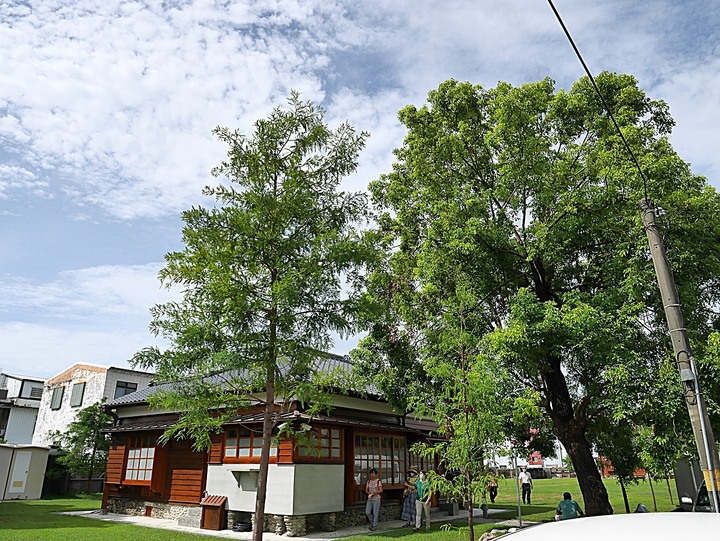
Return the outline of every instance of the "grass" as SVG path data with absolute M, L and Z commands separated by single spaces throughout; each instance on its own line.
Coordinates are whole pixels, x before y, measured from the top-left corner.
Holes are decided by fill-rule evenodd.
M 66 511 L 96 510 L 100 508 L 101 499 L 100 494 L 73 498 L 46 499 L 29 501 L 8 501 L 0 502 L 0 540 L 5 541 L 36 541 L 40 538 L 44 541 L 136 541 L 140 539 L 144 541 L 208 541 L 208 537 L 200 535 L 193 535 L 164 530 L 154 529 L 125 524 L 120 524 L 82 517 L 57 514 Z
M 554 520 L 555 510 L 564 492 L 570 492 L 583 509 L 585 508 L 578 484 L 576 479 L 555 479 L 534 479 L 532 497 L 533 505 L 522 505 L 523 520 L 535 522 L 545 522 Z M 395 538 L 402 537 L 404 541 L 455 541 L 469 539 L 466 521 L 454 521 L 450 529 L 446 529 L 440 524 L 434 524 L 430 534 L 426 532 L 415 533 L 408 529 L 383 531 L 375 534 L 350 537 L 343 541 L 381 541 L 377 538 Z M 500 480 L 498 497 L 495 503 L 490 505 L 490 509 L 505 509 L 505 512 L 491 514 L 492 518 L 498 520 L 516 519 L 518 515 L 517 510 L 517 494 L 513 480 Z M 626 486 L 631 513 L 639 503 L 643 503 L 649 510 L 653 511 L 652 495 L 648 482 L 642 480 L 637 483 Z M 625 514 L 625 509 L 621 489 L 615 479 L 605 479 L 604 483 L 608 492 L 611 504 L 616 514 Z M 675 505 L 671 504 L 665 481 L 653 484 L 659 512 L 673 510 Z M 484 532 L 499 527 L 492 523 L 475 524 L 475 535 L 477 540 Z M 672 500 L 677 503 L 675 492 Z M 671 489 L 676 490 L 671 480 Z
M 532 505 L 522 505 L 523 518 L 532 521 L 544 521 L 553 520 L 556 507 L 564 492 L 570 492 L 584 511 L 585 505 L 576 479 L 555 478 L 533 480 Z M 517 496 L 514 480 L 501 480 L 498 497 L 491 508 L 502 508 L 510 510 L 500 515 L 492 515 L 496 518 L 517 518 Z M 631 513 L 639 503 L 643 503 L 649 511 L 653 511 L 653 501 L 650 486 L 647 481 L 641 480 L 637 483 L 626 485 L 626 489 Z M 615 479 L 605 479 L 604 483 L 609 495 L 610 502 L 616 514 L 625 514 L 625 508 L 620 485 Z M 662 482 L 653 484 L 657 503 L 657 512 L 672 511 L 676 505 L 671 504 L 666 483 Z M 676 494 L 673 494 L 673 503 L 677 503 Z M 675 491 L 674 484 L 671 480 L 671 489 Z
M 402 538 L 403 541 L 459 541 L 469 539 L 467 521 L 454 521 L 444 524 L 434 523 L 430 531 L 422 530 L 416 534 L 411 528 L 406 528 L 380 531 L 373 534 L 366 534 L 344 538 L 342 541 L 380 541 L 380 539 Z M 475 524 L 474 531 L 477 540 L 485 532 L 495 529 L 507 528 L 491 523 L 484 523 L 482 524 Z
M 208 536 L 196 535 L 97 520 L 83 517 L 57 514 L 64 511 L 99 510 L 101 498 L 99 494 L 72 498 L 45 499 L 32 501 L 0 502 L 0 540 L 5 541 L 78 541 L 138 541 L 208 541 Z M 530 521 L 553 521 L 556 506 L 565 491 L 570 492 L 584 510 L 584 505 L 576 479 L 539 479 L 534 481 L 531 506 L 522 505 L 523 519 Z M 469 538 L 466 523 L 461 521 L 454 521 L 447 524 L 434 524 L 430 532 L 415 533 L 409 528 L 382 531 L 377 533 L 351 537 L 347 541 L 378 541 L 382 538 L 401 538 L 405 541 L 456 541 Z M 500 520 L 517 518 L 517 496 L 513 480 L 500 480 L 498 499 L 490 508 L 505 509 L 503 513 L 493 514 L 492 518 Z M 649 484 L 644 481 L 627 486 L 631 512 L 640 502 L 653 512 L 652 498 Z M 616 513 L 625 513 L 620 485 L 614 480 L 605 480 L 611 503 Z M 671 504 L 665 482 L 654 485 L 659 511 L 671 511 L 675 506 Z M 476 538 L 497 526 L 492 523 L 476 524 L 475 530 Z

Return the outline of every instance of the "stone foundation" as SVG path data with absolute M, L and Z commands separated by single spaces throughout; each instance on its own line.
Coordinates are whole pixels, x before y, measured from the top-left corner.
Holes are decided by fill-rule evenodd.
M 367 518 L 365 514 L 365 505 L 348 508 L 345 511 L 336 513 L 336 525 L 335 529 L 341 529 L 349 527 L 360 526 L 368 524 Z M 400 520 L 402 511 L 402 502 L 382 502 L 380 507 L 379 522 L 394 520 Z
M 119 499 L 109 498 L 107 510 L 111 513 L 122 514 L 137 516 L 149 516 L 153 518 L 157 518 L 177 520 L 190 514 L 199 514 L 202 508 L 195 506 L 179 505 L 139 500 Z
M 342 512 L 292 516 L 266 514 L 262 531 L 290 537 L 304 536 L 309 532 L 323 531 L 328 532 L 349 527 L 366 525 L 365 505 L 348 508 Z M 202 508 L 198 506 L 178 505 L 140 500 L 112 499 L 108 499 L 108 512 L 121 514 L 178 520 L 178 525 L 199 528 L 202 515 Z M 382 502 L 380 509 L 380 522 L 400 519 L 402 504 L 398 502 Z M 235 525 L 242 522 L 254 524 L 254 513 L 229 510 L 227 514 L 227 529 L 233 529 Z

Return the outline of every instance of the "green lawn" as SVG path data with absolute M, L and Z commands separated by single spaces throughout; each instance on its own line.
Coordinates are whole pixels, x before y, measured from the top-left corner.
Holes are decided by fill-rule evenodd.
M 75 511 L 99 509 L 101 501 L 100 495 L 86 497 L 24 501 L 14 502 L 10 501 L 0 502 L 0 540 L 8 541 L 136 541 L 141 539 L 145 541 L 208 541 L 208 537 L 200 535 L 191 535 L 170 531 L 102 521 L 96 519 L 56 514 L 65 511 Z
M 536 522 L 554 520 L 555 509 L 564 492 L 570 492 L 584 510 L 584 504 L 576 479 L 539 479 L 533 481 L 534 487 L 532 495 L 533 506 L 522 505 L 523 520 Z M 513 480 L 500 480 L 498 498 L 491 508 L 508 510 L 506 512 L 491 515 L 493 519 L 517 519 L 517 494 Z M 393 538 L 402 537 L 404 541 L 430 541 L 426 532 L 414 533 L 409 529 L 378 532 L 374 534 L 351 537 L 346 541 L 381 541 L 377 538 Z M 435 524 L 430 532 L 432 541 L 457 541 L 469 538 L 466 522 L 453 522 L 451 530 L 445 530 L 441 524 Z M 649 484 L 644 481 L 626 486 L 631 513 L 639 503 L 643 503 L 652 513 L 653 509 L 652 497 Z M 610 501 L 615 513 L 626 513 L 620 486 L 615 479 L 606 479 L 604 482 L 610 497 Z M 666 483 L 653 483 L 659 512 L 672 510 L 675 506 L 671 504 Z M 475 527 L 476 539 L 486 531 L 499 527 L 493 524 L 480 524 Z M 674 482 L 670 481 L 673 492 L 673 502 L 677 503 Z
M 84 497 L 15 502 L 0 502 L 0 540 L 5 541 L 102 541 L 199 541 L 208 541 L 209 537 L 102 521 L 81 517 L 56 514 L 63 511 L 93 510 L 100 508 L 100 495 Z M 522 506 L 523 518 L 530 521 L 553 521 L 555 507 L 565 491 L 569 491 L 584 509 L 584 505 L 576 479 L 540 479 L 534 481 L 533 506 Z M 348 541 L 380 541 L 379 538 L 401 538 L 405 541 L 429 541 L 456 541 L 468 538 L 467 529 L 463 522 L 453 522 L 451 528 L 444 524 L 434 524 L 430 533 L 425 532 L 415 533 L 409 528 L 390 530 L 349 538 Z M 498 498 L 492 508 L 501 508 L 508 511 L 492 517 L 499 519 L 517 518 L 517 502 L 514 482 L 510 480 L 500 481 Z M 649 510 L 653 510 L 651 491 L 648 482 L 641 481 L 627 487 L 631 510 L 639 503 L 643 503 Z M 625 513 L 620 487 L 615 480 L 605 480 L 611 503 L 616 513 Z M 654 485 L 659 511 L 670 511 L 675 507 L 671 504 L 666 485 L 662 482 Z M 480 524 L 475 527 L 476 537 L 497 526 L 492 524 Z M 674 482 L 671 486 L 674 492 Z
M 523 518 L 534 521 L 542 521 L 553 520 L 555 509 L 564 492 L 570 492 L 574 498 L 584 510 L 585 506 L 576 479 L 538 479 L 533 481 L 534 488 L 532 494 L 533 506 L 522 505 Z M 514 480 L 500 480 L 499 493 L 493 508 L 509 508 L 513 510 L 500 516 L 507 518 L 517 518 L 517 495 Z M 648 482 L 642 480 L 637 483 L 626 486 L 631 513 L 638 504 L 643 503 L 651 513 L 654 509 L 650 486 Z M 670 499 L 665 481 L 653 483 L 657 504 L 657 512 L 672 511 L 677 503 L 674 481 L 671 481 L 674 505 L 670 503 Z M 614 479 L 605 479 L 604 483 L 609 494 L 611 504 L 616 514 L 624 514 L 625 510 L 620 484 Z

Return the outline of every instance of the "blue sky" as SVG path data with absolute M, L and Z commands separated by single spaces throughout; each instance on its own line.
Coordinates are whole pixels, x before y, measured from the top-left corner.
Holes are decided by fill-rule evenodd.
M 549 76 L 564 88 L 584 74 L 545 0 L 422 0 L 362 1 L 316 0 L 200 1 L 42 0 L 22 2 L 8 1 L 0 9 L 0 368 L 7 372 L 49 377 L 76 362 L 124 366 L 135 351 L 156 342 L 147 329 L 150 307 L 177 294 L 161 289 L 156 277 L 166 253 L 180 248 L 180 211 L 202 202 L 201 187 L 214 182 L 208 171 L 224 157 L 226 149 L 210 135 L 218 124 L 251 133 L 254 120 L 264 117 L 294 89 L 324 106 L 331 126 L 346 120 L 371 134 L 358 172 L 344 183 L 347 189 L 361 189 L 391 167 L 393 150 L 405 136 L 396 114 L 405 104 L 422 104 L 428 91 L 450 77 L 492 87 L 500 80 L 518 84 Z M 554 0 L 593 72 L 608 70 L 634 74 L 652 98 L 666 99 L 677 122 L 672 141 L 679 154 L 717 187 L 720 177 L 720 153 L 716 149 L 720 126 L 720 12 L 710 1 Z M 347 352 L 354 340 L 336 343 L 336 352 Z

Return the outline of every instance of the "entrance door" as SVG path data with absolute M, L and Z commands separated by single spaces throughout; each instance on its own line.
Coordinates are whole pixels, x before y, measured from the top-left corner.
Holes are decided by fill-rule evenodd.
M 32 451 L 16 451 L 15 458 L 13 465 L 10 483 L 8 489 L 8 493 L 21 493 L 25 492 L 27 479 L 32 455 Z

